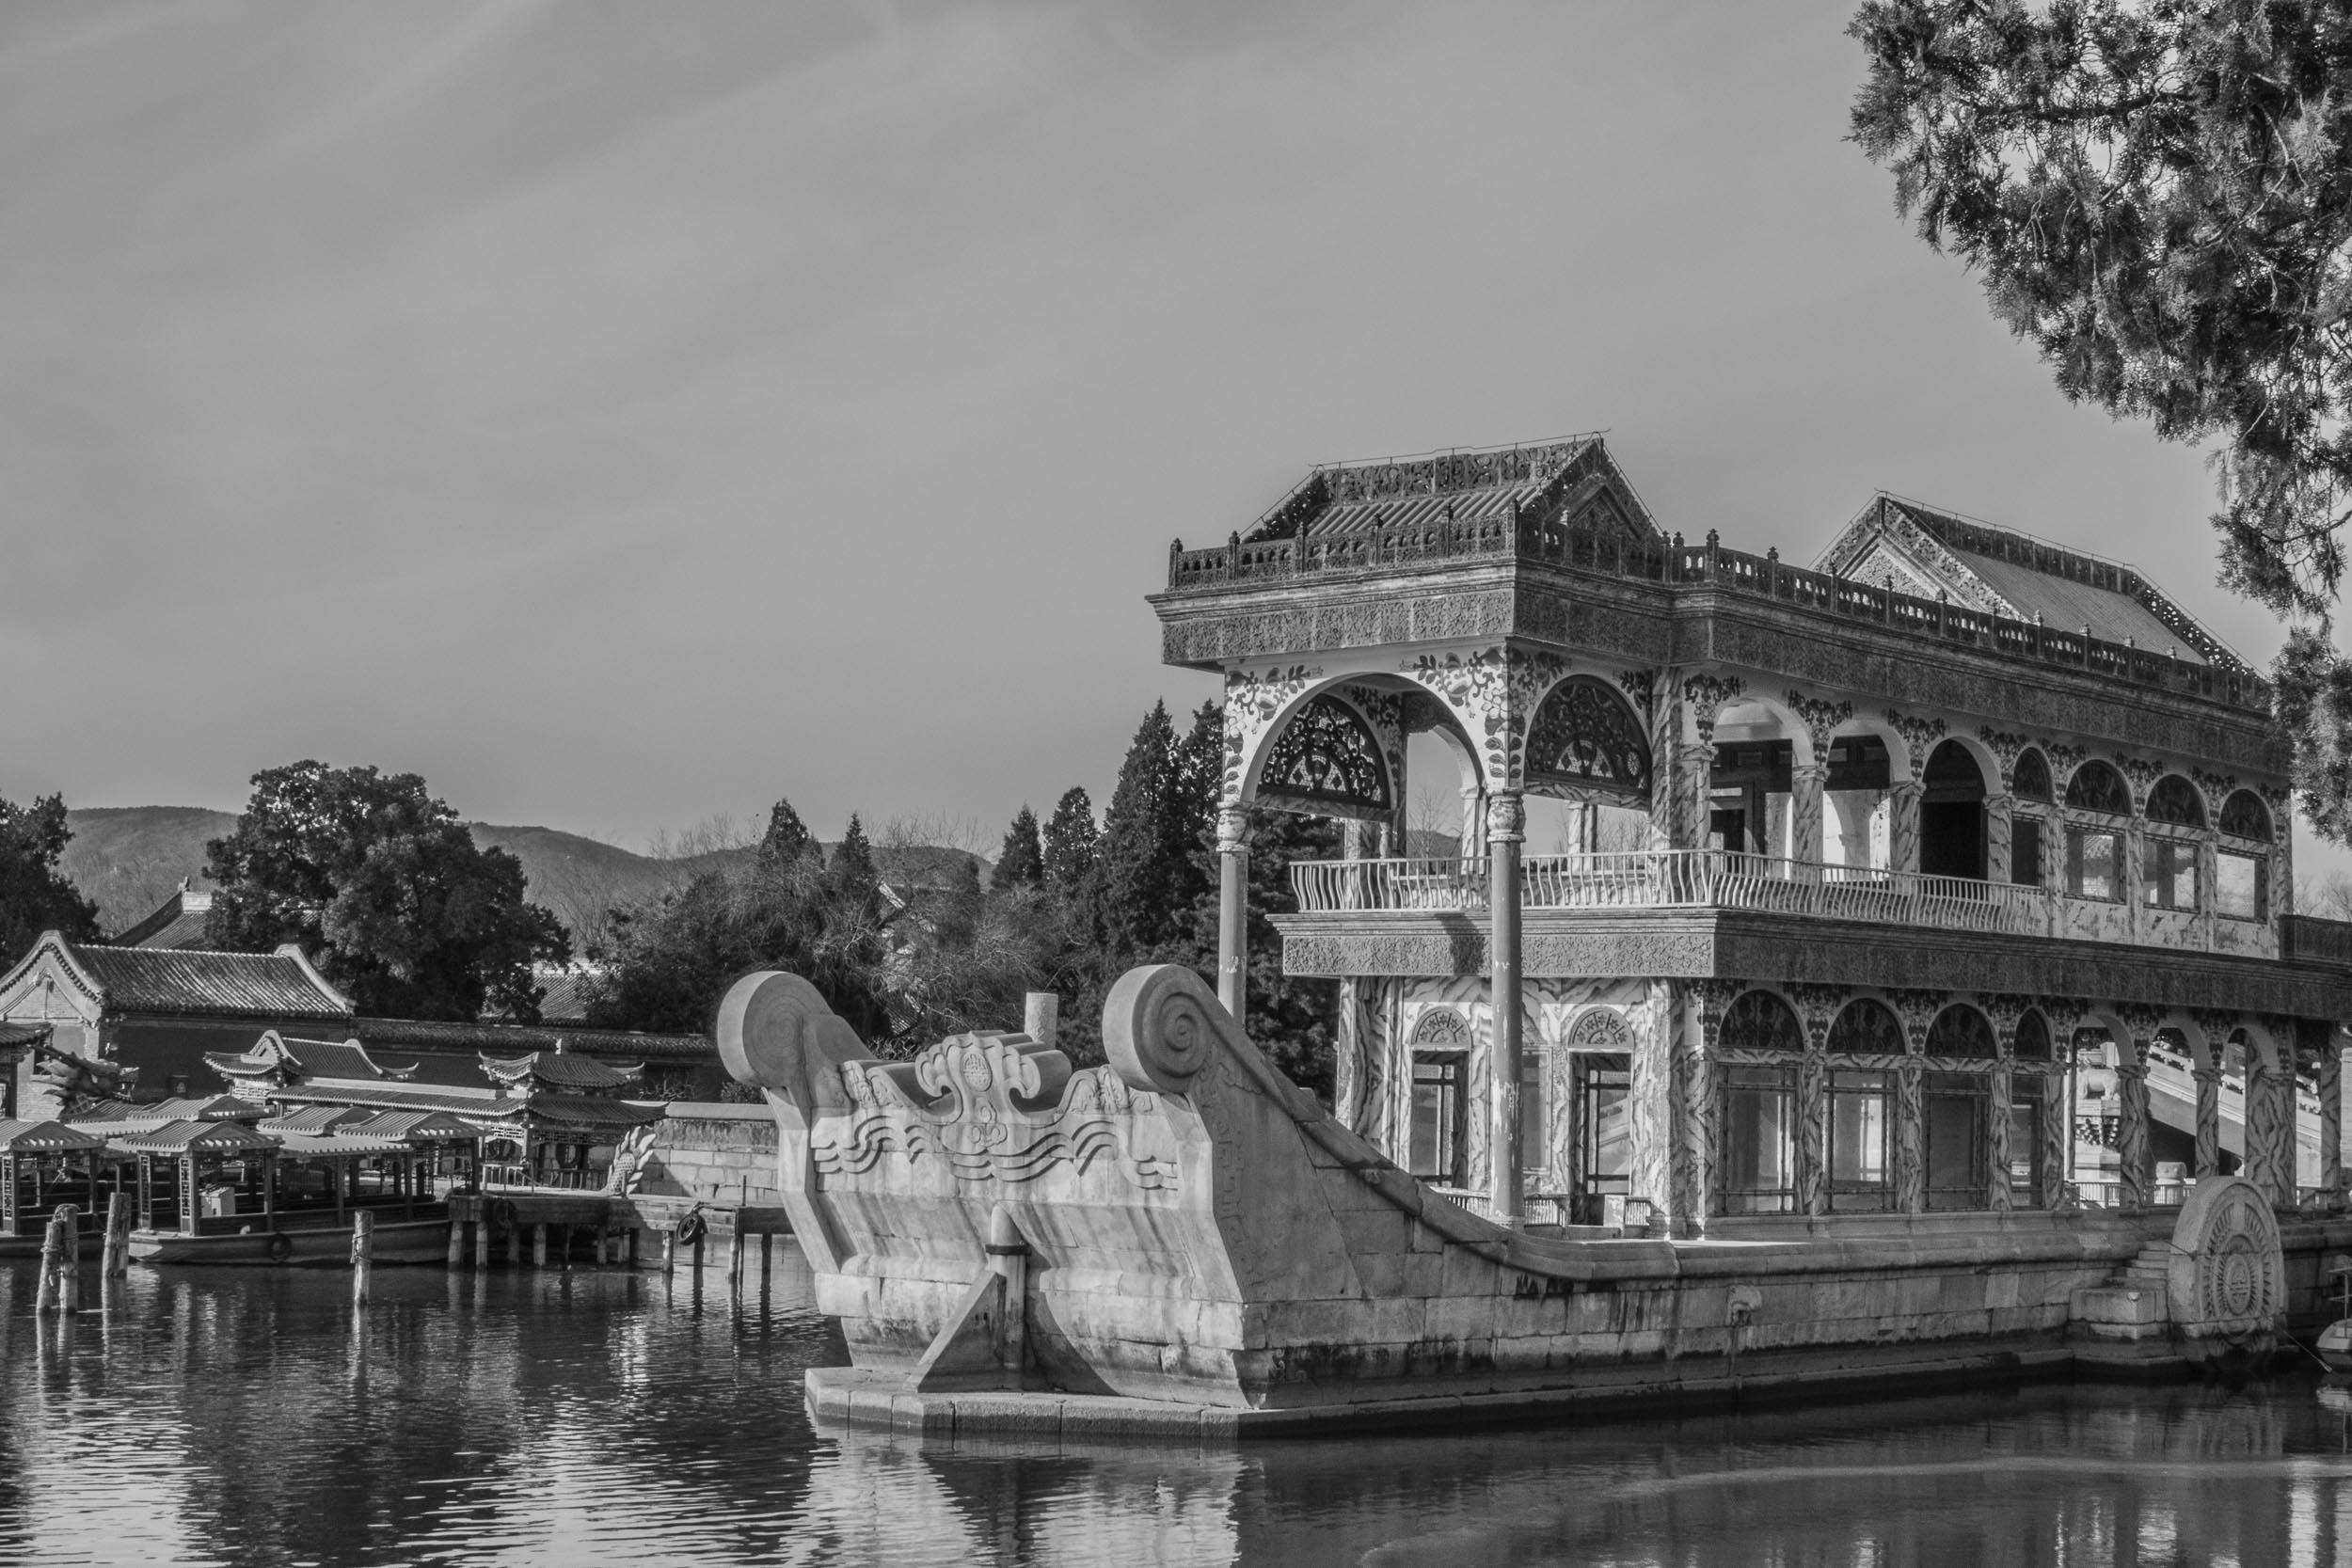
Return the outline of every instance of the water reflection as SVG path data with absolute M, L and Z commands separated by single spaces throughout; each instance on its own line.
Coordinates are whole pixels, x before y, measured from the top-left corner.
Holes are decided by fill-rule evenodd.
M 594 1270 L 485 1275 L 384 1269 L 365 1312 L 351 1309 L 346 1276 L 260 1271 L 135 1271 L 110 1312 L 46 1325 L 32 1318 L 30 1269 L 0 1270 L 0 1561 L 190 1563 L 1196 1563 L 1794 1565 L 2182 1563 L 2331 1564 L 2352 1557 L 2352 1396 L 2323 1404 L 2307 1378 L 2246 1388 L 2043 1387 L 1884 1404 L 1613 1426 L 1263 1446 L 1239 1450 L 951 1449 L 812 1433 L 800 1402 L 801 1370 L 839 1356 L 838 1339 L 809 1308 L 805 1271 L 781 1257 L 771 1293 L 732 1312 L 723 1285 Z

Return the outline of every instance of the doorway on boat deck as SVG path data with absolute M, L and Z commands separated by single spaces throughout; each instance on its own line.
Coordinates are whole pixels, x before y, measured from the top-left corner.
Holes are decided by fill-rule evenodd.
M 1576 1154 L 1579 1169 L 1573 1224 L 1603 1224 L 1609 1196 L 1629 1194 L 1631 1147 L 1629 1122 L 1630 1053 L 1589 1052 L 1576 1052 L 1572 1058 L 1572 1088 L 1578 1112 Z
M 1923 776 L 1923 790 L 1919 811 L 1919 870 L 1924 874 L 1983 880 L 1986 875 L 1985 783 L 1979 768 L 1964 745 L 1948 739 L 1932 752 Z
M 1414 1053 L 1408 1157 L 1408 1169 L 1417 1179 L 1457 1189 L 1468 1186 L 1466 1077 L 1468 1057 L 1466 1052 L 1418 1052 Z

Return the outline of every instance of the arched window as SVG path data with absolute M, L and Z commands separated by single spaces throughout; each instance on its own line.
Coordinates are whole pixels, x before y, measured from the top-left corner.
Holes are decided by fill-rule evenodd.
M 2053 800 L 2052 783 L 2046 760 L 2039 748 L 2028 748 L 2019 754 L 2013 768 L 2011 793 L 2015 799 L 2047 803 Z
M 2129 792 L 2120 772 L 2106 763 L 2094 760 L 2086 762 L 2074 771 L 2067 788 L 2065 804 L 2070 808 L 2128 816 L 2132 809 Z
M 1996 1053 L 1995 1037 L 1990 1022 L 1980 1011 L 1967 1006 L 1952 1006 L 1937 1015 L 1931 1026 L 1924 1053 L 1931 1056 L 1993 1058 Z
M 1789 1006 L 1773 992 L 1757 990 L 1741 993 L 1727 1009 L 1717 1038 L 1722 1049 L 1798 1053 L 1804 1050 L 1804 1035 L 1798 1020 Z
M 2050 1057 L 2051 1042 L 2047 1022 L 2039 1011 L 2029 1010 L 2019 1019 L 2014 1038 L 2013 1055 L 2019 1058 L 2044 1060 Z
M 1304 705 L 1273 741 L 1261 775 L 1260 795 L 1271 801 L 1293 801 L 1320 808 L 1338 808 L 1341 815 L 1385 816 L 1394 809 L 1387 764 L 1377 738 L 1351 706 L 1327 695 L 1318 695 Z
M 1894 1013 L 1882 1003 L 1863 997 L 1848 1004 L 1834 1020 L 1827 1039 L 1827 1050 L 1836 1054 L 1899 1055 L 1906 1050 L 1902 1029 Z
M 2201 830 L 2205 826 L 2205 811 L 2201 794 L 2188 781 L 2175 774 L 2168 774 L 2155 784 L 2149 796 L 2146 814 L 2148 821 Z
M 1616 794 L 1646 805 L 1649 799 L 1651 761 L 1647 738 L 1634 711 L 1615 690 L 1595 677 L 1576 676 L 1553 688 L 1539 705 L 1529 731 L 1525 768 L 1530 780 Z
M 2273 837 L 2270 813 L 2259 796 L 2250 790 L 2239 789 L 2229 796 L 2221 808 L 2218 825 L 2221 833 L 2254 839 L 2267 845 Z
M 1414 1046 L 1441 1049 L 1467 1049 L 1471 1043 L 1471 1033 L 1467 1018 L 1458 1009 L 1449 1006 L 1435 1006 L 1424 1011 L 1415 1024 L 1412 1038 Z

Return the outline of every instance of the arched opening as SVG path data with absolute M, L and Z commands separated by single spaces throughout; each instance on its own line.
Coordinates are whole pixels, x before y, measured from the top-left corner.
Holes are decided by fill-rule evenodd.
M 1327 692 L 1309 699 L 1270 740 L 1260 774 L 1257 796 L 1265 805 L 1328 816 L 1384 821 L 1394 816 L 1395 794 L 1380 741 L 1355 708 Z
M 2045 885 L 2045 837 L 2049 809 L 2055 804 L 2053 785 L 2046 759 L 2039 749 L 2029 747 L 2020 753 L 2011 771 L 2012 802 L 2009 876 L 2014 885 L 2040 887 Z
M 1714 753 L 1709 771 L 1706 843 L 1708 847 L 1786 859 L 1791 851 L 1794 746 L 1779 711 L 1762 703 L 1747 702 L 1727 705 L 1717 715 L 1713 728 Z
M 2257 922 L 2267 921 L 2267 871 L 2273 826 L 2267 807 L 2253 791 L 2239 789 L 2228 797 L 2219 812 L 2214 901 L 2215 913 L 2228 919 Z
M 1618 688 L 1595 676 L 1577 675 L 1554 686 L 1539 704 L 1529 727 L 1523 773 L 1529 800 L 1529 852 L 1586 854 L 1630 851 L 1646 847 L 1653 760 L 1645 726 Z M 1555 802 L 1548 814 L 1534 809 L 1539 797 Z
M 1947 1008 L 1931 1022 L 1925 1047 L 1928 1056 L 1985 1063 L 1984 1069 L 1971 1070 L 1955 1067 L 1923 1074 L 1922 1123 L 1926 1208 L 1931 1211 L 1981 1209 L 1988 1206 L 1985 1185 L 1987 1128 L 1990 1115 L 1990 1068 L 1998 1051 L 1991 1022 L 1975 1007 L 1958 1005 Z
M 2041 1205 L 2043 1167 L 2044 1117 L 2050 1114 L 2049 1079 L 2044 1072 L 2025 1069 L 2011 1071 L 2010 1090 L 2008 1175 L 2012 1208 L 2033 1208 Z M 2051 1058 L 2052 1044 L 2047 1022 L 2039 1011 L 2028 1010 L 2017 1021 L 2011 1054 L 2020 1063 L 2046 1062 Z
M 1903 1031 L 1894 1013 L 1882 1003 L 1865 997 L 1849 1003 L 1834 1020 L 1826 1043 L 1830 1053 L 1826 1148 L 1828 1203 L 1834 1212 L 1883 1212 L 1893 1207 L 1893 1159 L 1894 1074 L 1886 1065 L 1905 1053 Z
M 2141 901 L 2150 908 L 2191 911 L 2199 906 L 2198 871 L 2206 819 L 2201 793 L 2185 778 L 2168 774 L 2150 790 L 2145 814 L 2148 826 L 2142 862 Z
M 1629 1193 L 1632 1152 L 1629 1104 L 1632 1036 L 1622 1013 L 1610 1006 L 1592 1006 L 1577 1017 L 1563 1043 L 1569 1055 L 1575 1122 L 1574 1156 L 1580 1173 L 1572 1187 L 1576 1207 L 1571 1223 L 1602 1223 L 1607 1196 Z
M 1802 1025 L 1787 1002 L 1770 991 L 1750 990 L 1734 999 L 1718 1032 L 1719 1051 L 1782 1055 L 1782 1062 L 1724 1064 L 1721 1098 L 1719 1210 L 1728 1214 L 1786 1213 L 1796 1207 L 1795 1161 L 1794 1064 L 1804 1044 Z
M 1924 771 L 1920 808 L 1919 870 L 1928 875 L 1983 879 L 1986 874 L 1985 782 L 1980 768 L 1965 745 L 1948 739 L 1933 750 Z
M 1891 755 L 1883 739 L 1875 734 L 1836 736 L 1830 744 L 1824 791 L 1824 858 L 1830 864 L 1883 870 L 1891 864 Z
M 2068 822 L 2065 850 L 2065 890 L 2074 897 L 2121 903 L 2123 895 L 2123 825 L 2132 811 L 2130 795 L 2120 773 L 2104 762 L 2089 761 L 2075 770 L 2067 786 L 2066 804 L 2070 812 L 2083 815 L 2086 819 Z

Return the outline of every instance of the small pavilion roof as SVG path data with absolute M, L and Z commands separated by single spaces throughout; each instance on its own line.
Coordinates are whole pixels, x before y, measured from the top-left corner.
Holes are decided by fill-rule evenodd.
M 275 1149 L 279 1140 L 239 1123 L 223 1121 L 177 1120 L 154 1128 L 124 1132 L 110 1137 L 109 1142 L 123 1152 L 174 1155 L 195 1153 L 230 1153 Z
M 616 1089 L 642 1077 L 642 1064 L 624 1068 L 562 1050 L 540 1051 L 511 1058 L 499 1058 L 485 1054 L 480 1057 L 483 1069 L 496 1084 L 514 1085 L 528 1081 L 535 1085 L 561 1089 Z
M 103 1149 L 107 1144 L 103 1138 L 53 1120 L 0 1120 L 0 1153 L 82 1152 Z
M 46 932 L 7 978 L 40 961 L 45 951 L 54 951 L 79 982 L 103 998 L 105 1008 L 114 1013 L 278 1018 L 345 1019 L 352 1013 L 351 1003 L 326 980 L 293 943 L 268 954 L 123 947 L 69 942 L 56 932 Z
M 38 1044 L 49 1037 L 53 1031 L 51 1025 L 44 1023 L 29 1023 L 0 1021 L 0 1050 L 18 1049 Z
M 264 1106 L 228 1094 L 202 1098 L 183 1097 L 145 1103 L 111 1101 L 92 1108 L 90 1112 L 73 1118 L 73 1123 L 108 1129 L 131 1125 L 158 1126 L 180 1120 L 213 1121 L 256 1121 L 267 1112 Z
M 479 1138 L 479 1129 L 446 1111 L 405 1110 L 381 1112 L 361 1121 L 346 1124 L 337 1130 L 351 1135 L 402 1139 L 412 1144 Z
M 1242 534 L 1246 543 L 1304 535 L 1312 538 L 1388 532 L 1510 517 L 1582 526 L 1611 523 L 1638 537 L 1656 538 L 1657 526 L 1596 433 L 1543 443 L 1318 466 L 1279 503 Z
M 561 1095 L 540 1095 L 530 1098 L 498 1101 L 474 1115 L 515 1118 L 567 1127 L 629 1129 L 660 1120 L 667 1115 L 661 1108 L 612 1098 Z
M 369 1113 L 355 1107 L 322 1103 L 307 1105 L 260 1123 L 260 1130 L 267 1133 L 314 1135 L 347 1127 L 369 1118 Z
M 407 1151 L 411 1147 L 405 1139 L 361 1134 L 339 1129 L 324 1134 L 283 1132 L 275 1135 L 281 1155 L 297 1159 L 324 1157 L 348 1157 Z
M 342 1041 L 290 1037 L 275 1030 L 267 1032 L 242 1054 L 205 1053 L 205 1060 L 217 1071 L 233 1080 L 255 1079 L 274 1073 L 302 1078 L 406 1080 L 418 1070 L 416 1062 L 398 1068 L 375 1062 L 357 1037 Z

